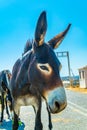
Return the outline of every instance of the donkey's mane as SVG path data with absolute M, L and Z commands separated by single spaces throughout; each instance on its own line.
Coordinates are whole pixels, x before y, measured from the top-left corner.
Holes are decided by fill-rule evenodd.
M 34 39 L 30 40 L 31 39 L 27 40 L 26 45 L 25 45 L 23 54 L 24 54 L 30 50 L 32 49 L 33 40 Z

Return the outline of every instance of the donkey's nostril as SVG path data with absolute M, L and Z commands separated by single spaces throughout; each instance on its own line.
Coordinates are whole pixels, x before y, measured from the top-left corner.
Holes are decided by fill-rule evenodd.
M 60 106 L 58 102 L 56 101 L 55 100 L 55 105 L 57 109 L 60 109 Z

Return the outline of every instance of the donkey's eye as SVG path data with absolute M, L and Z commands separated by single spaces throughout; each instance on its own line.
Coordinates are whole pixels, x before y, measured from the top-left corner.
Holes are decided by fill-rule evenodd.
M 47 76 L 51 74 L 52 70 L 51 66 L 47 63 L 43 64 L 41 63 L 37 63 L 37 67 L 40 72 L 46 76 L 47 74 Z
M 39 67 L 43 70 L 45 70 L 49 71 L 49 69 L 45 66 L 41 66 Z

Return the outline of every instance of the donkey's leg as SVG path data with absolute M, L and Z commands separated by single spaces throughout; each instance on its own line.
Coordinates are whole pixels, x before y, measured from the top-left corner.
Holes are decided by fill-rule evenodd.
M 4 92 L 2 92 L 1 97 L 1 117 L 0 122 L 3 122 L 3 118 L 4 110 Z
M 49 130 L 52 130 L 53 126 L 52 125 L 51 116 L 51 112 L 50 114 L 49 109 L 47 103 L 46 104 L 48 114 L 49 124 L 48 123 Z
M 13 111 L 14 114 L 13 119 L 13 123 L 12 130 L 18 130 L 19 125 L 18 121 L 19 119 L 19 115 L 20 107 L 16 104 L 14 107 L 14 113 Z
M 8 116 L 8 119 L 10 119 L 10 114 L 9 113 L 7 101 L 7 96 L 5 99 L 6 108 L 6 112 Z
M 9 94 L 6 99 L 6 103 L 7 107 L 6 111 L 8 115 L 8 118 L 12 118 L 13 113 L 13 109 L 12 98 Z M 9 107 L 9 111 L 8 109 Z M 10 103 L 7 103 L 8 102 Z
M 13 130 L 18 130 L 18 125 L 19 127 L 18 122 L 18 115 L 14 112 L 13 124 L 12 129 Z
M 40 96 L 38 102 L 37 107 L 34 107 L 36 113 L 35 124 L 35 129 L 33 130 L 43 130 L 43 126 L 41 122 L 41 107 L 42 103 L 41 98 Z
M 13 116 L 13 106 L 12 101 L 11 99 L 9 107 L 11 115 L 11 120 Z

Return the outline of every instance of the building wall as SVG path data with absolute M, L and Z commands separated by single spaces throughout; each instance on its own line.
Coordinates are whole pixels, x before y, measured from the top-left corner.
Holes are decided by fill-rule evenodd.
M 86 88 L 86 86 L 85 79 L 80 79 L 80 88 Z
M 87 71 L 86 69 L 85 72 L 85 83 L 86 85 L 85 85 L 87 89 Z
M 87 88 L 87 69 L 80 69 L 79 72 L 80 78 L 79 83 L 80 81 L 80 88 Z

